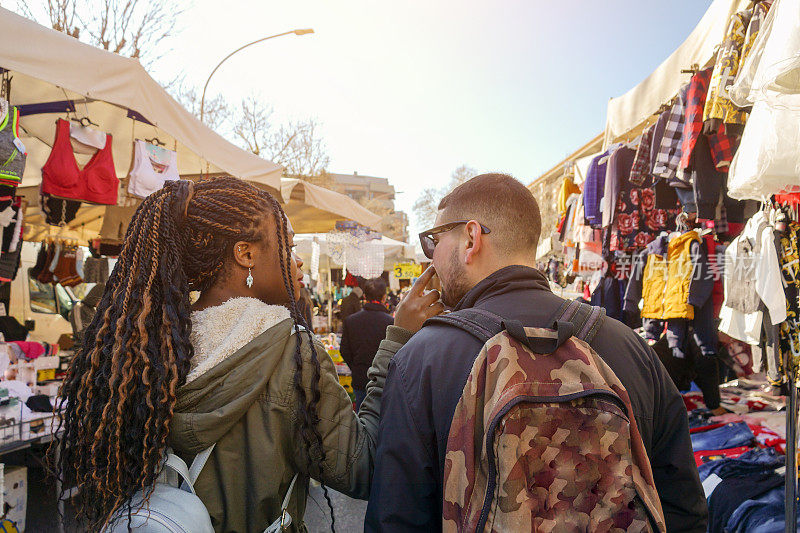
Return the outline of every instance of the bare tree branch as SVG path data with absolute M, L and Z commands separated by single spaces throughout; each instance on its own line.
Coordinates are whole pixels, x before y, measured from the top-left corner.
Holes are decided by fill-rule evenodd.
M 273 112 L 272 108 L 253 97 L 243 99 L 233 126 L 233 135 L 240 144 L 249 151 L 267 158 L 283 166 L 285 175 L 304 179 L 321 175 L 326 169 L 329 162 L 329 157 L 323 141 L 318 134 L 316 121 L 310 119 L 292 121 L 276 126 L 271 119 Z
M 49 25 L 53 28 L 77 38 L 85 36 L 86 42 L 116 53 L 139 59 L 147 68 L 167 50 L 163 42 L 173 35 L 177 19 L 183 11 L 167 0 L 17 0 L 17 10 L 25 16 Z
M 439 189 L 433 188 L 428 188 L 424 189 L 417 199 L 412 207 L 418 226 L 428 228 L 433 226 L 437 214 L 439 201 L 448 193 L 457 187 L 475 176 L 478 172 L 474 169 L 466 165 L 462 165 L 453 171 L 447 186 Z

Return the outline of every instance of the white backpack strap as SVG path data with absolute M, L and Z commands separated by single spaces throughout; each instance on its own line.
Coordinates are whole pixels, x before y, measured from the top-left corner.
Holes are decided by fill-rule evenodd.
M 265 529 L 263 533 L 278 533 L 287 530 L 292 523 L 292 518 L 287 510 L 298 476 L 296 473 L 291 482 L 284 499 L 281 508 L 281 513 L 278 519 Z
M 196 494 L 193 486 L 196 480 L 206 463 L 216 445 L 211 446 L 197 454 L 189 468 L 186 464 L 180 457 L 172 453 L 168 453 L 165 466 L 171 469 L 178 474 L 183 481 L 180 485 L 180 489 Z
M 193 484 L 195 483 L 215 447 L 215 444 L 213 444 L 196 455 L 189 469 L 190 479 L 191 479 L 190 483 Z
M 177 473 L 183 481 L 181 488 L 184 485 L 188 486 L 188 490 L 193 494 L 195 494 L 189 470 L 185 462 L 178 456 L 172 453 L 168 453 L 166 458 L 165 467 L 170 469 Z

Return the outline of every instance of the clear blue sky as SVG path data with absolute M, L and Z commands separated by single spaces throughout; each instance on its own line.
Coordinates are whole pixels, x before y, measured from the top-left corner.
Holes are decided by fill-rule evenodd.
M 209 92 L 222 92 L 234 101 L 254 93 L 273 106 L 279 117 L 315 117 L 321 122 L 331 159 L 330 171 L 387 177 L 400 193 L 398 206 L 411 214 L 411 206 L 423 187 L 443 185 L 454 168 L 465 163 L 482 171 L 505 170 L 527 184 L 603 129 L 608 98 L 622 94 L 642 80 L 688 36 L 712 1 L 708 0 L 612 0 L 416 1 L 390 2 L 370 0 L 349 1 L 195 0 L 181 20 L 181 29 L 154 75 L 163 80 L 183 71 L 188 82 L 201 86 L 216 62 L 241 44 L 264 36 L 296 28 L 313 27 L 315 35 L 285 37 L 257 45 L 234 57 L 216 73 Z

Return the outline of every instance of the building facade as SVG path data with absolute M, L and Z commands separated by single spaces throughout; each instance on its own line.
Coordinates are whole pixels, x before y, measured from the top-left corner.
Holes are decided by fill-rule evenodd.
M 386 178 L 361 175 L 357 173 L 349 174 L 343 174 L 329 173 L 331 188 L 352 198 L 371 211 L 383 217 L 381 231 L 384 235 L 399 241 L 408 242 L 408 217 L 406 213 L 395 209 L 395 203 L 396 191 Z

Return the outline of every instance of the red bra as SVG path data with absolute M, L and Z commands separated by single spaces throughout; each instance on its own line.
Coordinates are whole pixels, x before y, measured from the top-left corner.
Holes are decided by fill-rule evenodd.
M 107 134 L 105 146 L 96 152 L 82 170 L 78 167 L 70 142 L 70 126 L 68 121 L 58 118 L 54 143 L 48 159 L 42 169 L 42 192 L 57 197 L 104 205 L 117 205 L 119 181 L 116 175 L 112 153 L 112 136 Z

